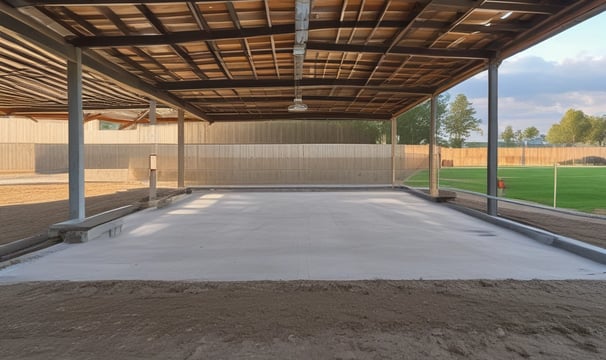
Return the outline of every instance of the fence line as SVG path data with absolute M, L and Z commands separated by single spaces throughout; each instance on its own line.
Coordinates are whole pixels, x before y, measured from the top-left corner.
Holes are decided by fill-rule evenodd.
M 498 162 L 499 166 L 550 166 L 556 163 L 587 164 L 593 164 L 600 161 L 600 158 L 606 161 L 606 147 L 518 147 L 516 148 L 499 148 L 498 153 Z M 443 164 L 452 161 L 452 166 L 459 167 L 487 166 L 487 148 L 464 148 L 460 149 L 448 148 L 441 148 L 441 157 Z
M 185 164 L 186 184 L 191 185 L 327 184 L 387 184 L 391 182 L 391 146 L 366 144 L 252 144 L 226 145 L 185 145 Z M 146 181 L 148 177 L 148 157 L 157 147 L 150 144 L 135 145 L 125 144 L 85 144 L 86 180 L 91 181 Z M 66 144 L 2 144 L 3 153 L 12 155 L 22 165 L 14 166 L 15 161 L 0 164 L 0 170 L 10 171 L 17 168 L 39 173 L 65 172 L 68 168 L 68 150 Z M 410 146 L 398 145 L 396 149 L 396 179 L 402 180 L 413 173 L 416 169 L 427 168 L 428 163 L 427 146 Z M 159 181 L 176 181 L 177 171 L 177 145 L 161 144 L 157 146 L 158 162 Z M 30 151 L 20 150 L 29 146 Z
M 186 180 L 191 184 L 283 184 L 298 183 L 302 184 L 319 183 L 389 183 L 391 179 L 391 154 L 390 145 L 356 144 L 186 144 Z M 147 166 L 148 156 L 156 146 L 149 144 L 85 144 L 85 164 L 88 180 L 144 181 L 147 177 Z M 68 149 L 66 144 L 0 144 L 0 172 L 32 172 L 45 173 L 66 172 L 68 167 Z M 575 165 L 585 164 L 606 159 L 606 147 L 567 148 L 499 148 L 499 166 L 550 166 L 556 163 Z M 396 149 L 397 179 L 402 180 L 417 169 L 426 169 L 428 165 L 428 147 L 424 145 L 398 145 Z M 442 165 L 451 166 L 486 166 L 486 148 L 459 149 L 441 148 Z M 160 181 L 170 181 L 176 179 L 177 150 L 176 145 L 160 144 L 158 148 Z
M 354 121 L 349 123 L 334 121 L 265 121 L 211 124 L 204 122 L 185 122 L 185 143 L 190 144 L 289 144 L 312 143 L 370 143 L 374 142 L 370 134 L 359 131 Z M 88 144 L 148 144 L 152 143 L 167 144 L 177 144 L 177 125 L 173 123 L 160 123 L 154 127 L 147 124 L 137 124 L 133 127 L 121 130 L 100 130 L 100 122 L 96 120 L 84 123 L 84 142 Z M 42 120 L 37 122 L 21 118 L 0 118 L 0 143 L 67 144 L 68 124 L 66 120 Z

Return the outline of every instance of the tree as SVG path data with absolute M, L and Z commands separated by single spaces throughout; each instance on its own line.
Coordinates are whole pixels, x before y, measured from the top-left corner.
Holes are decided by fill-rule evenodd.
M 476 112 L 472 105 L 464 94 L 458 94 L 453 102 L 449 106 L 449 110 L 443 121 L 443 131 L 448 137 L 450 146 L 456 148 L 461 148 L 464 142 L 470 135 L 471 131 L 481 132 L 479 125 L 482 121 L 474 116 Z
M 515 142 L 516 140 L 517 145 L 522 145 L 524 142 L 524 136 L 522 131 L 520 130 L 516 130 L 514 134 Z
M 397 119 L 397 128 L 399 139 L 398 144 L 429 144 L 431 112 L 431 101 L 426 101 L 401 115 Z M 436 130 L 439 133 L 440 126 L 443 121 L 448 104 L 449 96 L 446 92 L 437 97 L 437 113 Z M 389 138 L 391 131 L 389 125 L 386 130 L 386 132 Z
M 588 141 L 595 144 L 601 146 L 605 145 L 606 141 L 606 114 L 600 118 L 596 116 L 594 117 L 590 117 L 591 128 L 588 135 Z
M 591 128 L 591 123 L 587 115 L 585 115 L 581 110 L 568 109 L 559 123 L 552 126 L 549 130 L 547 136 L 548 141 L 553 144 L 573 144 L 587 141 Z
M 523 131 L 523 139 L 526 140 L 531 140 L 537 138 L 540 134 L 540 132 L 536 127 L 532 126 L 527 128 Z
M 515 134 L 513 129 L 512 126 L 507 126 L 503 132 L 501 133 L 501 137 L 505 143 L 505 146 L 510 147 L 514 145 L 515 145 Z
M 353 121 L 349 120 L 349 121 L 338 122 L 345 126 L 350 126 L 358 135 L 360 143 L 366 143 L 375 144 L 379 142 L 383 134 L 383 130 L 381 122 L 375 121 L 371 121 L 357 120 Z

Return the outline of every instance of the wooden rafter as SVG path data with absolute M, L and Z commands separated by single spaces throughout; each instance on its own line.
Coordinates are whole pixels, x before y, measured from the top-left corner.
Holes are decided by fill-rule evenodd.
M 560 0 L 556 1 L 504 0 L 397 0 L 312 0 L 303 78 L 300 82 L 309 110 L 303 114 L 288 113 L 286 109 L 292 100 L 294 69 L 292 57 L 295 31 L 293 1 L 267 0 L 139 0 L 110 0 L 99 2 L 68 0 L 1 0 L 0 8 L 0 109 L 60 110 L 66 108 L 65 89 L 65 61 L 76 46 L 82 50 L 84 68 L 84 108 L 144 108 L 148 98 L 155 98 L 211 121 L 278 119 L 364 118 L 374 116 L 381 119 L 395 116 L 433 95 L 485 69 L 489 60 L 502 60 L 606 8 L 604 0 Z M 98 118 L 96 112 L 88 118 Z

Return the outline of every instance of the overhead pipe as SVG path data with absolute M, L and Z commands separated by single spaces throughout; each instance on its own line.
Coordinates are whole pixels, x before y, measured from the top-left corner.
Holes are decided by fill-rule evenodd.
M 303 103 L 302 96 L 302 90 L 299 84 L 300 81 L 303 77 L 303 66 L 306 50 L 306 45 L 308 38 L 310 7 L 310 0 L 297 0 L 295 3 L 295 40 L 293 50 L 294 66 L 295 94 L 294 103 L 288 107 L 288 111 L 303 111 L 307 110 L 307 106 Z

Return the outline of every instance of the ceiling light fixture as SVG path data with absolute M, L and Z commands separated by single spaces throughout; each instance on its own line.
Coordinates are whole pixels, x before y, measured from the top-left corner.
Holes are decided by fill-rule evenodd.
M 499 18 L 503 20 L 504 20 L 511 16 L 513 12 L 511 11 L 510 11 L 506 13 Z

